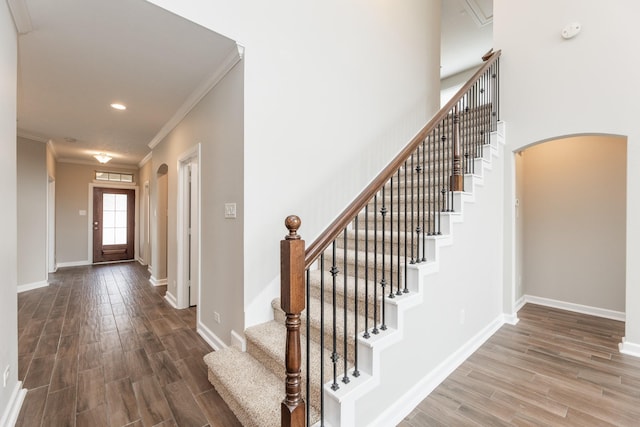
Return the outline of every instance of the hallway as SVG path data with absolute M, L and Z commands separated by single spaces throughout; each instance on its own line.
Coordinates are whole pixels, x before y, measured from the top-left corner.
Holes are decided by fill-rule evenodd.
M 49 275 L 50 287 L 20 293 L 18 298 L 19 378 L 28 391 L 16 426 L 70 426 L 82 427 L 159 426 L 166 427 L 239 426 L 238 421 L 210 384 L 202 357 L 213 350 L 196 332 L 196 309 L 174 310 L 162 298 L 167 287 L 152 287 L 149 283 L 147 269 L 136 262 L 98 266 L 69 268 Z

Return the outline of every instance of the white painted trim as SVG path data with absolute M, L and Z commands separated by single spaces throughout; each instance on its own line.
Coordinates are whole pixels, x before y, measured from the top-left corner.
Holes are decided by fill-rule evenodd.
M 146 163 L 152 159 L 152 152 L 149 152 L 138 164 L 138 168 L 142 168 Z
M 521 296 L 515 303 L 515 305 L 514 310 L 516 314 L 526 303 L 525 296 Z
M 503 323 L 515 326 L 516 325 L 519 323 L 519 319 L 517 316 L 517 314 L 503 314 Z
M 16 422 L 25 397 L 28 389 L 22 389 L 22 382 L 18 381 L 15 386 L 7 405 L 0 419 L 0 426 L 14 426 Z
M 87 260 L 86 260 L 81 261 L 63 262 L 58 262 L 56 265 L 56 269 L 59 268 L 72 267 L 83 266 L 87 266 L 91 265 L 91 262 Z
M 32 134 L 27 131 L 23 129 L 18 128 L 17 131 L 17 137 L 27 139 L 38 142 L 45 143 L 51 142 L 51 140 L 45 137 L 38 135 Z
M 187 263 L 191 263 L 192 282 L 197 290 L 197 298 L 196 305 L 199 305 L 201 284 L 201 247 L 200 243 L 201 217 L 200 208 L 201 204 L 200 183 L 200 176 L 201 142 L 197 144 L 179 156 L 177 163 L 177 173 L 178 179 L 176 235 L 177 239 L 177 277 L 176 292 L 178 308 L 188 308 L 191 304 L 189 297 L 188 272 Z M 192 219 L 191 230 L 191 250 L 186 250 L 189 243 L 188 221 L 185 215 L 189 211 Z M 188 199 L 185 195 L 194 189 L 195 199 L 191 197 L 191 205 L 187 206 Z M 191 182 L 187 179 L 189 168 L 191 168 Z M 200 320 L 199 312 L 197 308 L 197 319 Z
M 55 272 L 57 270 L 56 261 L 56 239 L 55 216 L 55 179 L 49 175 L 47 178 L 47 198 L 46 202 L 47 206 L 47 219 L 46 223 L 47 227 L 46 238 L 46 266 L 45 275 Z
M 131 172 L 136 173 L 138 170 L 137 165 L 125 164 L 126 163 L 109 162 L 108 166 L 103 165 L 98 163 L 97 160 L 86 160 L 71 158 L 59 158 L 56 162 L 62 163 L 84 165 L 92 166 L 98 168 L 104 169 L 105 168 L 114 168 L 121 169 L 126 172 Z
M 19 293 L 27 291 L 41 288 L 49 286 L 49 282 L 46 280 L 43 281 L 30 283 L 28 284 L 18 285 L 17 288 L 17 292 Z
M 145 266 L 147 265 L 144 260 L 140 257 L 139 256 L 136 260 L 140 265 Z
M 622 341 L 619 345 L 619 349 L 620 353 L 636 357 L 640 357 L 640 344 L 633 343 L 626 341 L 626 337 L 622 337 Z
M 524 298 L 526 303 L 530 303 L 580 313 L 605 318 L 624 322 L 626 319 L 625 313 L 617 311 L 567 302 L 546 298 L 529 295 L 525 295 Z
M 152 140 L 148 143 L 148 147 L 152 149 L 156 147 L 186 116 L 200 101 L 207 93 L 215 87 L 236 64 L 242 59 L 240 50 L 237 45 L 226 56 L 222 63 L 208 79 L 202 82 L 169 120 L 160 130 Z M 242 53 L 245 51 L 242 48 Z
M 246 340 L 244 336 L 239 334 L 235 330 L 231 330 L 231 346 L 243 352 L 246 352 Z
M 155 287 L 160 286 L 164 286 L 168 284 L 168 279 L 166 278 L 162 279 L 158 279 L 153 276 L 150 276 L 149 281 L 151 285 Z
M 503 325 L 504 320 L 502 315 L 500 315 L 452 354 L 415 385 L 388 407 L 371 425 L 382 427 L 399 424 L 406 416 L 412 412 L 419 403 L 423 400 L 485 342 Z
M 226 344 L 202 322 L 198 321 L 197 324 L 197 331 L 200 336 L 216 351 L 220 351 L 221 349 L 228 348 Z
M 174 295 L 172 294 L 167 290 L 167 291 L 164 298 L 170 305 L 172 308 L 177 309 L 176 299 Z

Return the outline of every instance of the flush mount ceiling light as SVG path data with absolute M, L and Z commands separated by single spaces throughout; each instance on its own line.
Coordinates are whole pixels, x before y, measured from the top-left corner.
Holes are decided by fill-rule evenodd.
M 102 164 L 104 164 L 108 162 L 113 158 L 105 153 L 100 153 L 93 156 L 94 157 Z
M 114 109 L 124 111 L 122 110 L 126 110 L 127 107 L 125 105 L 118 103 L 113 103 L 109 105 Z

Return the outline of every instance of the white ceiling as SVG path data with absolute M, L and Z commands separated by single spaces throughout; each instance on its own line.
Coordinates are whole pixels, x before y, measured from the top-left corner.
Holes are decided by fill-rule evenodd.
M 236 46 L 232 41 L 183 19 L 143 0 L 24 0 L 31 18 L 33 31 L 19 36 L 18 130 L 20 136 L 44 141 L 52 140 L 58 159 L 63 160 L 98 163 L 91 155 L 104 151 L 113 156 L 112 164 L 137 165 L 150 151 L 148 145 L 197 88 L 214 74 Z M 109 107 L 112 102 L 120 102 L 128 107 L 126 111 L 116 111 Z
M 18 131 L 20 136 L 43 141 L 52 140 L 58 160 L 97 163 L 91 155 L 104 151 L 114 157 L 111 164 L 136 166 L 150 151 L 149 144 L 196 90 L 213 75 L 236 47 L 233 41 L 183 19 L 143 0 L 12 0 L 13 4 L 23 2 L 31 18 L 33 31 L 19 36 Z M 479 65 L 481 56 L 492 46 L 492 0 L 442 0 L 442 31 L 441 74 L 443 78 Z M 111 102 L 123 102 L 128 108 L 123 112 L 110 109 Z
M 441 78 L 446 78 L 482 64 L 481 56 L 493 47 L 493 0 L 442 0 L 441 55 Z

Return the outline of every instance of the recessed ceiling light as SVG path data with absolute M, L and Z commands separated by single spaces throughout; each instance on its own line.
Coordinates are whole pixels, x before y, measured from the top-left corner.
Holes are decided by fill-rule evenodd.
M 109 105 L 114 109 L 119 110 L 126 110 L 127 107 L 125 105 L 118 103 L 113 103 Z

